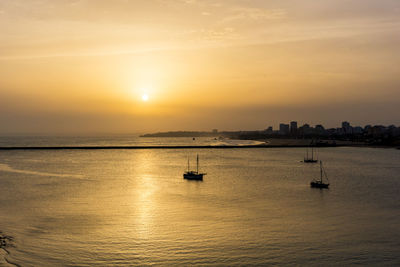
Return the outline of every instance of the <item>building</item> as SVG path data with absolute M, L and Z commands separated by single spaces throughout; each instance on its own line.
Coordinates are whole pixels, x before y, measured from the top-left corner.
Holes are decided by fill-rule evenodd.
M 270 126 L 265 130 L 267 134 L 273 134 L 273 128 L 274 127 Z
M 288 135 L 290 132 L 289 124 L 285 124 L 281 123 L 279 129 L 279 134 L 284 135 Z
M 304 125 L 298 128 L 298 134 L 302 136 L 309 135 L 313 133 L 313 128 L 311 128 L 309 124 L 304 124 Z
M 371 132 L 374 138 L 375 137 L 380 137 L 384 134 L 385 130 L 385 126 L 380 125 L 376 125 L 371 128 Z
M 319 124 L 315 126 L 315 132 L 319 135 L 324 135 L 325 133 L 325 128 L 320 124 Z
M 353 128 L 353 134 L 362 134 L 364 132 L 362 127 L 358 126 L 354 127 Z
M 294 121 L 290 122 L 290 134 L 294 136 L 297 135 L 298 128 L 297 123 L 297 121 Z
M 352 134 L 353 132 L 353 128 L 350 124 L 349 122 L 345 121 L 343 122 L 342 123 L 342 128 L 344 132 L 344 134 Z

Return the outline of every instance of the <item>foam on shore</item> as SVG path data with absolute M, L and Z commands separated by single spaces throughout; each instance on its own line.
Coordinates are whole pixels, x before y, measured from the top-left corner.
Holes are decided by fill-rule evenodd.
M 13 237 L 3 234 L 0 230 L 0 257 L 1 265 L 4 266 L 19 266 L 17 267 L 21 266 L 17 264 L 8 259 L 8 255 L 10 255 L 8 248 L 13 246 Z

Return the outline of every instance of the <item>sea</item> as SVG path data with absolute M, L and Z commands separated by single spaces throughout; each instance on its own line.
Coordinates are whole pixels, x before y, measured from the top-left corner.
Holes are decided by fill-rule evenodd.
M 0 266 L 267 266 L 271 265 L 298 266 L 400 266 L 400 150 L 362 147 L 339 147 L 319 148 L 316 155 L 323 163 L 330 185 L 329 189 L 310 188 L 310 181 L 320 177 L 320 165 L 303 163 L 305 148 L 237 148 L 74 150 L 0 150 Z M 259 142 L 236 140 L 217 140 L 210 138 L 144 138 L 134 135 L 92 137 L 6 136 L 0 137 L 0 146 L 81 146 L 134 145 L 157 146 L 180 145 L 250 145 Z M 207 173 L 202 181 L 189 181 L 182 178 L 189 160 L 193 169 L 199 154 L 200 171 Z

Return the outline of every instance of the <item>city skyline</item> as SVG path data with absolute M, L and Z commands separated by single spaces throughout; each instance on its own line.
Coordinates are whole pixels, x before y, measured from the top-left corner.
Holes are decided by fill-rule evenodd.
M 400 127 L 393 124 L 388 125 L 374 124 L 367 124 L 363 126 L 359 125 L 353 125 L 347 121 L 342 121 L 341 124 L 336 127 L 326 127 L 322 124 L 310 124 L 306 122 L 300 123 L 296 121 L 291 121 L 288 123 L 282 122 L 276 127 L 269 125 L 263 129 L 254 130 L 238 129 L 230 131 L 223 129 L 213 129 L 205 131 L 191 131 L 183 129 L 176 131 L 165 131 L 160 133 L 197 133 L 211 133 L 215 135 L 225 132 L 265 132 L 269 134 L 279 134 L 295 136 L 301 131 L 306 128 L 310 130 L 317 130 L 321 134 L 322 132 L 331 131 L 331 133 L 340 134 L 358 134 L 367 133 L 369 129 L 379 129 L 383 130 L 394 129 L 396 130 L 396 134 L 400 134 Z

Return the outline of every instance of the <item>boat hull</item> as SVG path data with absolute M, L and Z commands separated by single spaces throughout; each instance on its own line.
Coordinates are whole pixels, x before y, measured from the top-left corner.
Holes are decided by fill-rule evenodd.
M 202 181 L 203 179 L 203 174 L 199 174 L 185 173 L 184 175 L 183 173 L 183 178 L 189 180 L 198 180 Z
M 328 189 L 329 188 L 329 184 L 322 183 L 320 182 L 316 182 L 314 181 L 310 183 L 310 187 L 315 188 L 319 188 L 323 189 L 324 188 Z
M 304 161 L 302 162 L 307 163 L 317 163 L 318 161 L 318 160 L 304 159 Z

